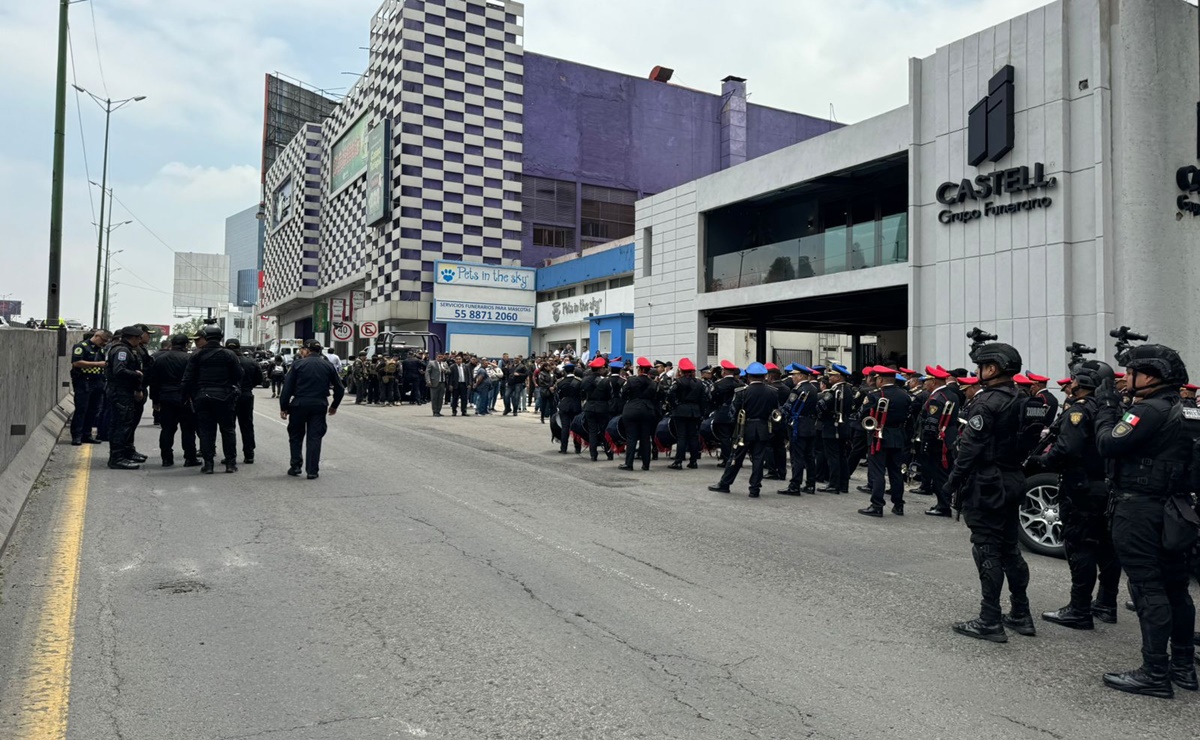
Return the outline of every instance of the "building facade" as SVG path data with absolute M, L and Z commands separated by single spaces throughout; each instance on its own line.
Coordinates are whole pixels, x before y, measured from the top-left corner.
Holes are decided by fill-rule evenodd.
M 846 333 L 861 365 L 863 337 L 876 336 L 875 352 L 910 364 L 967 365 L 968 331 L 978 325 L 1019 348 L 1029 369 L 1048 375 L 1065 371 L 1067 343 L 1080 340 L 1113 359 L 1108 330 L 1126 324 L 1194 357 L 1200 349 L 1190 324 L 1197 308 L 1195 245 L 1200 243 L 1197 166 L 1197 8 L 1180 0 L 1062 0 L 940 48 L 931 57 L 910 60 L 908 105 L 638 201 L 635 326 L 642 348 L 654 354 L 696 355 L 703 350 L 711 327 L 738 328 L 764 338 L 769 330 Z
M 581 254 L 562 257 L 539 269 L 537 275 L 536 331 L 534 337 L 534 348 L 538 353 L 571 350 L 577 357 L 587 353 L 601 353 L 624 356 L 636 351 L 636 339 L 633 329 L 633 290 L 634 244 L 631 238 L 595 247 Z
M 314 303 L 363 299 L 352 320 L 399 329 L 447 331 L 433 316 L 437 261 L 532 267 L 593 245 L 633 235 L 635 199 L 837 127 L 829 121 L 745 104 L 745 81 L 729 77 L 721 97 L 526 52 L 523 47 L 523 5 L 511 0 L 387 0 L 372 19 L 369 68 L 326 120 L 311 123 L 321 131 L 320 152 L 305 151 L 303 164 L 296 139 L 284 149 L 266 177 L 267 224 L 264 295 L 260 312 L 279 318 L 281 335 L 310 336 Z M 317 213 L 317 243 L 296 243 L 305 236 L 277 221 L 270 207 L 280 187 L 299 175 L 297 168 L 320 170 L 320 191 L 303 209 Z M 295 272 L 299 255 L 312 254 L 316 270 L 297 282 Z
M 259 217 L 259 206 L 254 205 L 227 218 L 225 224 L 224 254 L 229 257 L 229 302 L 237 306 L 252 306 L 257 303 L 259 273 L 262 269 L 265 228 L 265 221 Z

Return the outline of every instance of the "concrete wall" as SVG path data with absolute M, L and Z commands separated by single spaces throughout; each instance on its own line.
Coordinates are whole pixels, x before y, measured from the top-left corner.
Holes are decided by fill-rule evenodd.
M 0 432 L 0 472 L 4 471 L 16 456 L 47 413 L 53 408 L 70 392 L 69 364 L 69 348 L 82 337 L 80 332 L 68 332 L 67 355 L 59 358 L 57 352 L 57 333 L 52 331 L 11 328 L 0 330 Z

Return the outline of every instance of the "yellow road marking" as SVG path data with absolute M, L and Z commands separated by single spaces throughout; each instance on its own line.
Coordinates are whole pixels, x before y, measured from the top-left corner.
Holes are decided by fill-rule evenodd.
M 45 595 L 24 683 L 21 689 L 17 736 L 21 740 L 60 740 L 66 737 L 80 558 L 93 445 L 85 445 L 79 449 L 80 455 L 76 473 L 66 492 L 54 531 L 54 541 Z

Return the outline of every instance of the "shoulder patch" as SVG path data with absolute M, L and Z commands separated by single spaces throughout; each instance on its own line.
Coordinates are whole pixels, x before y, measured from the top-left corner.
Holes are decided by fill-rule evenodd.
M 74 352 L 75 355 L 82 355 L 83 353 L 83 348 L 79 347 L 75 347 Z
M 977 414 L 969 419 L 968 424 L 970 428 L 976 431 L 982 430 L 984 425 L 984 420 L 982 416 Z
M 1192 407 L 1186 407 L 1186 406 L 1181 409 L 1183 417 L 1186 419 L 1195 421 L 1200 419 L 1200 408 Z
M 1125 414 L 1122 418 L 1122 423 L 1127 424 L 1131 428 L 1136 427 L 1140 421 L 1140 417 L 1130 412 Z
M 930 415 L 934 415 L 938 413 L 939 409 L 938 405 L 934 404 L 930 404 L 928 408 Z
M 1079 425 L 1083 421 L 1084 415 L 1082 412 L 1074 411 L 1069 414 L 1069 420 L 1072 425 Z
M 128 359 L 128 355 L 126 351 L 122 350 L 117 353 L 117 359 L 120 361 L 124 361 Z
M 1126 436 L 1128 434 L 1133 430 L 1132 426 L 1124 421 L 1120 421 L 1115 427 L 1112 433 L 1113 438 Z

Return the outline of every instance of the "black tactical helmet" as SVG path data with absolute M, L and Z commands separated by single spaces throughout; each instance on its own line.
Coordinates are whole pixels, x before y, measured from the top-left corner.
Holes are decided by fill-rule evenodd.
M 197 334 L 198 338 L 202 338 L 208 341 L 221 340 L 223 337 L 223 331 L 220 326 L 213 324 L 202 326 Z
M 1115 374 L 1111 366 L 1104 362 L 1096 360 L 1086 360 L 1076 365 L 1072 370 L 1072 379 L 1076 381 L 1081 388 L 1093 390 L 1097 389 L 1104 381 L 1115 382 Z
M 1167 384 L 1179 386 L 1189 383 L 1188 373 L 1184 363 L 1176 351 L 1164 345 L 1156 344 L 1143 344 L 1125 350 L 1118 358 L 1118 362 L 1130 371 L 1148 374 L 1161 379 Z
M 239 340 L 235 338 L 231 338 L 225 342 L 225 347 L 232 350 L 236 350 L 240 349 L 241 345 Z
M 1002 374 L 1013 375 L 1020 372 L 1022 365 L 1022 359 L 1018 351 L 1010 345 L 998 342 L 992 342 L 975 347 L 970 353 L 970 360 L 977 365 L 992 363 L 998 365 Z

